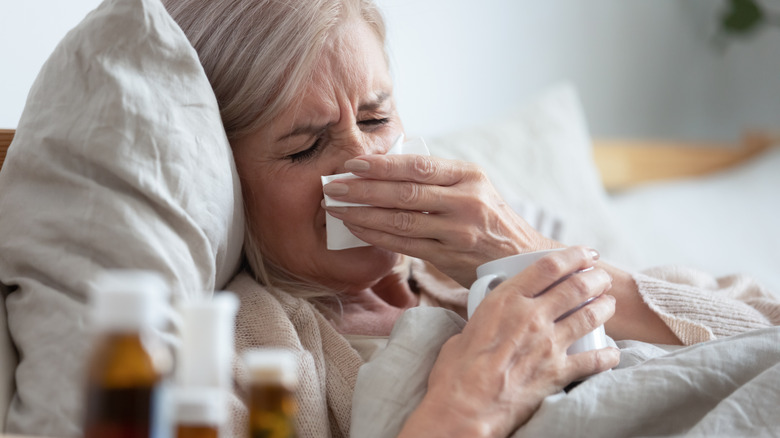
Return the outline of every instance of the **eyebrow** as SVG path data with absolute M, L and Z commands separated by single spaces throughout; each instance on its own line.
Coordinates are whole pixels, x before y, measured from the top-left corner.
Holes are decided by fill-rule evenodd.
M 281 141 L 288 138 L 300 135 L 309 135 L 321 132 L 325 130 L 334 123 L 328 123 L 323 125 L 315 125 L 309 124 L 296 127 L 291 131 L 278 138 L 277 141 Z M 390 94 L 386 92 L 379 92 L 375 100 L 361 104 L 358 108 L 358 112 L 369 111 L 374 111 L 381 107 L 390 96 Z
M 375 100 L 363 104 L 358 107 L 358 112 L 367 111 L 372 111 L 377 109 L 383 105 L 386 100 L 390 97 L 390 94 L 386 92 L 379 92 Z

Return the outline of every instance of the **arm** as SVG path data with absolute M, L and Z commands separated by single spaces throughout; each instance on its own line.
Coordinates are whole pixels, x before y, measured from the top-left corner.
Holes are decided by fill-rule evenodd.
M 476 279 L 475 268 L 484 263 L 509 255 L 564 246 L 539 234 L 503 200 L 480 167 L 466 162 L 416 155 L 364 155 L 346 162 L 344 168 L 365 179 L 338 180 L 341 191 L 332 191 L 327 184 L 324 192 L 335 199 L 369 205 L 374 207 L 329 207 L 328 212 L 342 221 L 359 238 L 373 245 L 428 261 L 445 274 L 467 288 Z
M 467 288 L 475 279 L 475 268 L 483 263 L 509 255 L 564 246 L 560 243 L 544 237 L 531 227 L 503 201 L 480 168 L 472 164 L 432 157 L 367 155 L 346 162 L 346 168 L 368 179 L 341 181 L 348 186 L 348 194 L 336 198 L 383 207 L 329 209 L 330 213 L 342 220 L 356 236 L 369 243 L 429 261 L 440 270 Z M 605 327 L 609 335 L 616 339 L 633 339 L 666 344 L 680 344 L 679 340 L 656 313 L 644 302 L 631 275 L 603 262 L 598 264 L 613 277 L 614 285 L 611 292 L 617 300 L 615 317 Z
M 645 302 L 639 292 L 638 287 L 631 274 L 610 265 L 601 260 L 597 265 L 610 274 L 613 280 L 613 286 L 610 293 L 616 298 L 616 307 L 615 316 L 605 324 L 605 329 L 608 335 L 616 340 L 631 339 L 645 342 L 672 345 L 680 345 L 681 341 L 660 317 Z

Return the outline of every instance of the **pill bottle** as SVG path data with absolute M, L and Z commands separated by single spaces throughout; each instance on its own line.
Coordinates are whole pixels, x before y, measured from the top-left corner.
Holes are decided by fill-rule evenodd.
M 288 438 L 297 436 L 295 423 L 298 407 L 296 398 L 297 376 L 297 361 L 295 355 L 291 351 L 280 349 L 254 349 L 246 351 L 242 356 L 249 374 L 249 418 L 248 425 L 249 437 Z
M 166 412 L 167 395 L 166 380 L 172 365 L 170 352 L 154 333 L 163 326 L 169 290 L 161 275 L 148 271 L 122 270 L 108 270 L 93 280 L 89 296 L 90 314 L 89 322 L 93 330 L 93 350 L 88 365 L 84 430 L 85 438 L 120 438 L 170 437 L 170 422 Z
M 174 413 L 175 433 L 177 438 L 217 438 L 226 426 L 229 418 L 227 397 L 232 388 L 232 363 L 234 348 L 234 333 L 235 319 L 239 304 L 238 300 L 233 294 L 226 292 L 218 292 L 211 300 L 191 301 L 178 306 L 182 322 L 180 347 L 175 374 L 174 401 Z

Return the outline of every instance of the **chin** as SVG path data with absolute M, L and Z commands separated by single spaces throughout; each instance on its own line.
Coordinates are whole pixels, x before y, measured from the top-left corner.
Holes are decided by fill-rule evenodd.
M 373 283 L 380 280 L 391 272 L 400 259 L 400 254 L 391 251 L 371 246 L 336 251 L 341 262 L 345 264 L 344 271 L 349 280 L 352 285 L 367 284 Z

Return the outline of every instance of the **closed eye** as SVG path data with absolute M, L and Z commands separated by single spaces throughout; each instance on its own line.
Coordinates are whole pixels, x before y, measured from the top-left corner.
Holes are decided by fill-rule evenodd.
M 369 119 L 358 122 L 360 125 L 372 127 L 379 126 L 386 124 L 389 122 L 389 118 L 380 118 L 378 119 Z
M 322 141 L 321 137 L 318 137 L 316 141 L 308 148 L 299 152 L 294 153 L 286 156 L 285 159 L 289 159 L 294 163 L 299 163 L 310 159 L 314 157 L 319 151 L 321 147 Z

